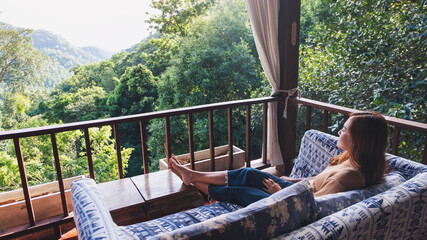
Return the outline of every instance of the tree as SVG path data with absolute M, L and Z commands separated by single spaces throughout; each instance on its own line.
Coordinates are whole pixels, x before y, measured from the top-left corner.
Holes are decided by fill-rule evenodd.
M 147 22 L 151 24 L 150 28 L 154 29 L 162 34 L 169 34 L 173 35 L 184 36 L 187 34 L 190 23 L 192 23 L 193 19 L 207 11 L 214 3 L 214 0 L 152 0 L 151 7 L 160 11 L 160 14 L 152 16 Z
M 158 93 L 157 86 L 158 78 L 154 77 L 150 70 L 140 64 L 139 65 L 126 69 L 125 73 L 120 77 L 120 82 L 115 89 L 113 94 L 108 98 L 108 106 L 109 106 L 113 116 L 119 116 L 140 113 L 153 111 L 153 102 L 157 99 Z
M 32 30 L 20 28 L 14 28 L 8 24 L 0 23 L 0 85 L 2 82 L 5 86 L 14 91 L 18 89 L 22 89 L 26 86 L 40 81 L 40 72 L 42 72 L 47 57 L 40 52 L 32 47 L 32 40 L 31 36 Z
M 58 91 L 51 93 L 50 99 L 40 102 L 39 109 L 43 114 L 43 118 L 48 119 L 52 123 L 61 121 L 66 123 L 71 122 L 90 120 L 101 118 L 108 116 L 106 104 L 107 96 L 103 88 L 94 86 L 95 87 L 83 88 L 79 88 L 76 93 Z
M 162 76 L 159 86 L 159 97 L 157 104 L 159 109 L 167 109 L 241 99 L 250 98 L 253 91 L 261 87 L 264 79 L 261 68 L 254 50 L 255 46 L 249 22 L 249 18 L 243 1 L 236 1 L 228 2 L 223 1 L 209 11 L 206 15 L 200 16 L 188 30 L 188 34 L 179 43 L 176 55 L 172 58 L 171 65 Z M 164 157 L 164 125 L 163 120 L 153 120 L 150 124 L 149 131 L 151 135 L 148 144 L 152 154 L 150 159 L 155 159 L 150 163 L 154 171 L 157 167 L 157 159 Z M 174 154 L 188 153 L 187 122 L 185 116 L 171 118 L 171 124 Z M 194 115 L 195 149 L 207 148 L 209 143 L 208 135 L 207 113 Z M 214 115 L 215 135 L 215 145 L 221 145 L 227 143 L 227 122 L 226 111 L 216 111 Z M 243 145 L 244 133 L 244 114 L 241 109 L 234 109 L 233 115 L 236 127 L 234 134 L 236 144 Z
M 109 96 L 107 103 L 112 116 L 121 116 L 140 113 L 149 112 L 153 111 L 154 107 L 154 103 L 158 97 L 158 78 L 153 76 L 150 70 L 143 65 L 139 64 L 136 66 L 127 68 L 124 74 L 121 76 L 119 85 L 115 89 L 112 95 Z M 133 151 L 128 165 L 132 167 L 128 171 L 129 176 L 137 175 L 142 173 L 142 154 L 140 140 L 140 135 L 135 133 L 139 132 L 139 127 L 138 123 L 129 123 L 125 124 L 120 124 L 120 130 L 121 142 L 124 147 L 138 149 L 137 151 Z
M 302 50 L 300 64 L 300 87 L 305 97 L 326 101 L 339 105 L 359 109 L 373 109 L 390 116 L 425 122 L 427 118 L 425 109 L 427 96 L 427 74 L 425 70 L 427 50 L 427 42 L 425 22 L 425 1 L 391 1 L 381 0 L 373 1 L 351 0 L 337 1 L 331 5 L 334 14 L 331 22 L 324 25 Z M 405 137 L 406 141 L 422 141 L 417 136 L 417 140 Z M 421 152 L 415 154 L 420 157 Z M 418 157 L 411 156 L 411 160 Z

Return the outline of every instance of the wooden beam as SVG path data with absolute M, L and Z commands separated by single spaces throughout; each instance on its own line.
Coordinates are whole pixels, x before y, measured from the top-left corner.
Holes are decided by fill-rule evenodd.
M 227 169 L 231 170 L 234 169 L 233 158 L 233 136 L 232 113 L 232 109 L 231 107 L 227 109 L 228 127 L 228 137 L 229 155 L 229 168 Z
M 280 60 L 280 90 L 286 90 L 293 89 L 298 87 L 299 39 L 300 13 L 300 0 L 280 0 L 279 21 L 279 29 L 278 36 Z M 296 155 L 296 127 L 297 105 L 290 102 L 288 102 L 287 111 L 287 119 L 283 118 L 283 113 L 285 106 L 285 101 L 280 101 L 278 105 L 278 130 L 279 142 L 284 164 L 284 169 L 278 169 L 287 174 L 289 174 L 293 166 L 292 161 Z
M 143 166 L 144 170 L 144 174 L 150 173 L 149 172 L 149 163 L 147 147 L 147 135 L 146 126 L 147 122 L 141 121 L 139 122 L 140 128 L 142 154 Z
M 124 178 L 123 173 L 123 169 L 121 151 L 120 137 L 119 128 L 119 124 L 117 123 L 113 125 L 113 129 L 115 140 L 115 144 L 117 159 L 118 169 L 118 173 L 119 179 L 123 179 Z
M 194 147 L 194 132 L 193 115 L 190 113 L 189 112 L 187 119 L 188 117 L 188 125 L 189 143 L 189 147 L 190 161 L 190 165 L 192 170 L 195 170 L 195 164 Z
M 251 107 L 252 106 L 248 105 L 246 107 L 246 158 L 245 156 L 246 163 L 246 167 L 251 167 L 250 162 L 251 148 L 250 144 L 251 140 L 250 137 L 251 131 L 250 133 L 251 113 Z
M 209 110 L 208 112 L 209 132 L 209 138 L 210 152 L 211 170 L 211 171 L 215 171 L 215 152 L 214 133 L 214 127 L 213 114 L 213 110 Z
M 14 143 L 17 160 L 20 173 L 22 187 L 25 199 L 26 206 L 28 218 L 30 226 L 34 226 L 35 224 L 35 218 L 34 211 L 30 194 L 29 189 L 28 181 L 26 173 L 24 160 L 23 158 L 21 146 L 19 138 L 14 138 Z
M 91 150 L 90 139 L 88 128 L 84 128 L 84 136 L 85 140 L 86 152 L 88 163 L 88 165 L 90 177 L 91 178 L 95 180 L 94 170 L 92 156 Z M 54 134 L 53 132 L 52 134 Z

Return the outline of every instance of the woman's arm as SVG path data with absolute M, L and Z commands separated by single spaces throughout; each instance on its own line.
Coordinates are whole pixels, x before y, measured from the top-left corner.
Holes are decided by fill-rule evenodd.
M 314 179 L 314 177 L 304 178 L 291 178 L 287 176 L 282 176 L 281 178 L 287 181 L 296 183 L 297 182 L 301 181 L 305 179 L 310 180 L 310 179 Z

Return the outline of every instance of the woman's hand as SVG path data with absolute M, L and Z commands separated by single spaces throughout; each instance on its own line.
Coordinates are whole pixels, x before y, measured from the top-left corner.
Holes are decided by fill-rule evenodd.
M 263 180 L 263 185 L 264 183 L 265 188 L 263 188 L 264 191 L 270 194 L 272 194 L 276 192 L 281 190 L 282 189 L 279 184 L 278 184 L 272 180 L 267 178 Z
M 295 183 L 303 180 L 303 178 L 292 178 L 285 176 L 281 176 L 283 177 L 279 177 L 285 180 L 290 182 L 294 182 Z

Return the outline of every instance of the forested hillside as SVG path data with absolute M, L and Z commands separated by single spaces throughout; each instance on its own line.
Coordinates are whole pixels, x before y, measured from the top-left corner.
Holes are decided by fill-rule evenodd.
M 59 35 L 54 34 L 44 30 L 35 30 L 32 35 L 33 41 L 33 47 L 41 51 L 57 62 L 66 69 L 69 69 L 78 65 L 84 65 L 108 59 L 114 54 L 111 52 L 94 47 L 89 46 L 85 47 L 78 47 L 74 46 L 67 41 Z
M 94 47 L 89 46 L 85 47 L 78 47 L 74 46 L 60 36 L 44 30 L 35 30 L 32 35 L 33 43 L 33 47 L 39 50 L 50 58 L 45 76 L 44 86 L 51 89 L 64 79 L 70 78 L 72 75 L 71 69 L 79 65 L 84 65 L 105 60 L 111 57 L 113 53 Z
M 51 92 L 39 87 L 47 79 L 38 75 L 39 69 L 50 65 L 45 53 L 63 64 L 70 64 L 87 57 L 53 35 L 33 43 L 30 30 L 13 31 L 3 26 L 1 36 L 11 36 L 22 38 L 22 62 L 37 63 L 38 68 L 30 64 L 25 66 L 13 65 L 14 70 L 32 66 L 24 71 L 11 72 L 1 78 L 0 106 L 2 130 L 23 128 L 120 116 L 209 103 L 268 96 L 271 90 L 260 65 L 244 0 L 190 0 L 178 1 L 152 0 L 152 6 L 159 11 L 159 15 L 152 16 L 149 22 L 155 34 L 137 44 L 102 61 L 73 67 L 71 76 L 60 82 Z M 328 0 L 302 0 L 301 13 L 301 34 L 299 87 L 304 97 L 358 109 L 373 109 L 385 114 L 426 123 L 427 76 L 426 69 L 427 44 L 425 6 L 424 1 L 370 1 L 346 0 L 335 2 Z M 54 180 L 54 164 L 48 135 L 25 140 L 22 143 L 30 184 L 36 184 Z M 116 178 L 115 150 L 111 127 L 89 129 L 93 146 L 95 173 L 98 182 Z M 88 174 L 83 136 L 81 130 L 58 134 L 58 145 L 64 170 L 64 177 Z M 121 144 L 126 176 L 132 176 L 143 173 L 139 131 L 139 127 L 136 123 L 120 125 Z M 19 186 L 19 174 L 12 144 L 8 142 L 0 142 L 0 190 L 10 190 Z M 150 171 L 158 170 L 158 159 L 164 158 L 164 120 L 153 120 L 147 123 Z M 188 153 L 187 124 L 184 116 L 171 118 L 172 148 L 175 154 Z M 195 150 L 208 149 L 207 115 L 194 114 Z M 421 158 L 422 136 L 406 132 L 400 147 L 404 155 L 416 160 Z M 244 109 L 237 108 L 233 111 L 234 145 L 245 149 Z M 252 159 L 260 156 L 261 129 L 260 110 L 254 106 L 252 116 Z M 214 116 L 216 146 L 227 143 L 226 112 L 217 111 Z M 342 117 L 332 115 L 330 132 L 335 133 L 342 124 Z M 8 60 L 3 53 L 0 66 Z M 7 50 L 3 41 L 1 47 Z

